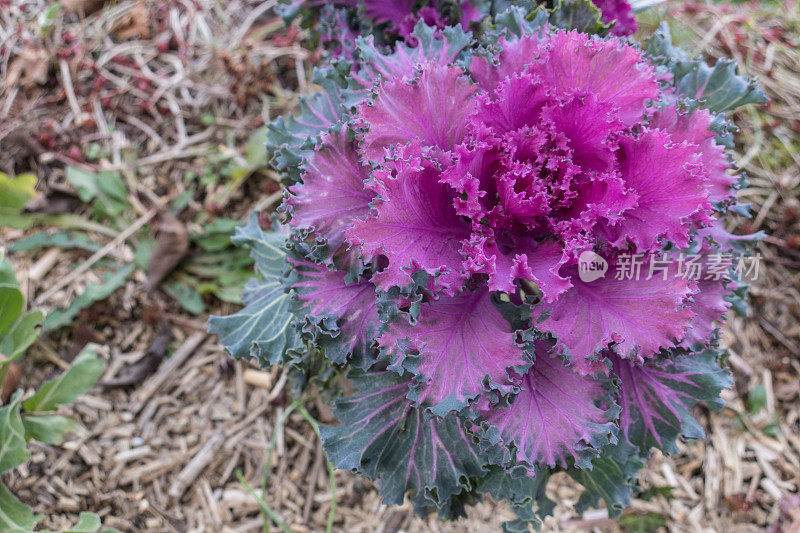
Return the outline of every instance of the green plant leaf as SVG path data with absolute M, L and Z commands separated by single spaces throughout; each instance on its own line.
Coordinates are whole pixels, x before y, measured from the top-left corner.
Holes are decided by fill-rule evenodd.
M 30 533 L 43 518 L 41 515 L 34 515 L 29 507 L 23 504 L 0 482 L 0 531 L 7 533 Z
M 486 476 L 476 481 L 476 488 L 479 493 L 490 494 L 495 501 L 507 500 L 518 519 L 503 524 L 503 531 L 510 532 L 528 532 L 531 527 L 538 529 L 541 525 L 541 518 L 552 513 L 555 503 L 547 498 L 545 494 L 545 489 L 551 474 L 547 469 L 537 470 L 534 477 L 529 476 L 526 471 L 512 471 L 502 466 L 492 466 Z
M 619 381 L 618 401 L 621 408 L 619 439 L 639 448 L 645 454 L 654 446 L 668 453 L 679 453 L 676 443 L 677 438 L 698 439 L 705 437 L 704 429 L 693 417 L 691 411 L 696 403 L 701 402 L 718 411 L 724 403 L 719 396 L 722 389 L 731 386 L 733 382 L 728 369 L 720 367 L 718 360 L 721 354 L 719 350 L 707 349 L 699 352 L 689 353 L 674 352 L 663 358 L 652 358 L 640 365 L 613 355 L 612 360 L 614 378 Z
M 210 318 L 210 332 L 217 334 L 221 343 L 234 358 L 256 358 L 264 366 L 275 364 L 291 352 L 303 346 L 300 336 L 292 325 L 294 318 L 290 311 L 290 296 L 285 292 L 282 282 L 285 263 L 284 236 L 277 233 L 264 231 L 259 227 L 258 213 L 254 211 L 245 227 L 238 228 L 233 239 L 235 244 L 248 248 L 255 262 L 260 278 L 253 278 L 245 287 L 242 298 L 246 306 L 238 312 L 224 317 L 214 316 Z
M 269 129 L 266 125 L 256 130 L 247 142 L 246 147 L 246 158 L 248 165 L 252 168 L 264 167 L 267 163 L 267 151 L 265 146 L 267 141 Z
M 28 201 L 35 197 L 35 188 L 37 181 L 36 175 L 30 174 L 21 174 L 12 178 L 0 171 L 0 207 L 4 208 L 8 208 L 10 213 L 20 213 L 22 209 Z
M 320 433 L 328 458 L 339 469 L 357 471 L 376 481 L 382 496 L 388 504 L 402 504 L 407 492 L 418 511 L 422 512 L 431 507 L 438 507 L 469 486 L 464 480 L 470 477 L 483 475 L 485 462 L 472 436 L 464 428 L 460 419 L 453 412 L 442 418 L 437 416 L 427 417 L 424 407 L 416 408 L 407 397 L 410 380 L 390 371 L 364 373 L 352 370 L 348 376 L 359 395 L 338 399 L 333 410 L 342 427 L 320 427 Z
M 52 445 L 60 445 L 67 434 L 81 434 L 86 431 L 78 422 L 71 418 L 59 415 L 35 414 L 26 414 L 22 419 L 23 424 L 25 431 L 25 438 L 28 440 L 34 440 Z
M 654 512 L 648 512 L 643 514 L 627 514 L 619 518 L 619 524 L 626 533 L 651 533 L 667 527 L 667 522 L 666 517 L 662 514 Z
M 613 455 L 618 456 L 628 454 L 624 460 L 618 460 L 608 455 L 612 455 L 609 449 L 604 450 L 604 455 L 592 461 L 592 469 L 569 468 L 568 473 L 585 488 L 576 505 L 576 510 L 581 514 L 588 508 L 596 506 L 600 501 L 604 501 L 610 517 L 615 517 L 620 515 L 624 507 L 630 503 L 632 494 L 636 486 L 636 477 L 639 470 L 644 467 L 644 463 L 637 453 L 636 449 L 624 443 L 619 451 Z
M 23 252 L 44 247 L 56 247 L 64 249 L 81 249 L 93 252 L 100 250 L 102 246 L 92 241 L 84 235 L 64 231 L 56 233 L 40 232 L 19 240 L 10 245 L 7 249 L 11 252 Z
M 572 30 L 576 30 L 582 33 L 605 35 L 611 26 L 602 22 L 602 11 L 589 0 L 582 0 L 566 1 L 560 0 L 551 12 L 549 22 L 557 27 Z
M 165 292 L 177 300 L 183 309 L 192 314 L 196 315 L 202 313 L 204 309 L 204 304 L 201 295 L 192 287 L 179 281 L 173 281 L 162 285 Z
M 0 473 L 2 473 L 15 468 L 27 460 L 30 454 L 27 450 L 22 421 L 20 413 L 20 403 L 22 391 L 18 389 L 11 398 L 8 404 L 0 409 Z
M 761 411 L 767 404 L 767 399 L 766 388 L 761 384 L 757 384 L 748 392 L 748 409 L 751 415 L 754 415 Z
M 105 363 L 97 353 L 98 346 L 90 343 L 78 356 L 67 370 L 58 377 L 43 384 L 37 392 L 23 403 L 23 408 L 28 412 L 34 412 L 53 411 L 60 405 L 68 404 L 74 402 L 76 398 L 87 390 L 98 380 L 105 368 Z
M 724 113 L 748 104 L 757 103 L 763 104 L 767 102 L 767 97 L 764 91 L 760 88 L 757 80 L 736 74 L 736 64 L 729 60 L 721 59 L 712 67 L 702 60 L 692 60 L 686 52 L 673 45 L 669 26 L 665 21 L 655 33 L 644 41 L 644 49 L 653 61 L 665 67 L 672 73 L 676 90 L 681 95 L 699 101 L 702 106 L 714 112 Z
M 122 267 L 115 272 L 107 272 L 104 277 L 101 285 L 90 285 L 65 309 L 57 309 L 50 313 L 45 320 L 44 325 L 44 330 L 55 330 L 71 324 L 80 311 L 90 306 L 96 302 L 104 300 L 122 286 L 135 269 L 135 264 L 130 264 Z
M 66 167 L 66 178 L 76 189 L 81 200 L 85 202 L 91 202 L 96 215 L 107 218 L 115 218 L 124 212 L 129 206 L 126 185 L 120 176 L 114 172 L 104 171 L 93 173 L 74 167 Z
M 40 332 L 40 327 L 44 319 L 44 313 L 40 310 L 35 310 L 26 314 L 4 335 L 0 335 L 0 352 L 6 357 L 6 361 L 0 361 L 0 367 L 4 366 L 22 355 L 36 340 L 39 336 Z
M 101 519 L 96 513 L 82 512 L 79 517 L 78 523 L 67 529 L 59 532 L 53 531 L 46 531 L 43 533 L 95 533 L 101 528 Z
M 0 337 L 8 332 L 21 315 L 24 305 L 24 297 L 18 286 L 7 283 L 0 283 Z

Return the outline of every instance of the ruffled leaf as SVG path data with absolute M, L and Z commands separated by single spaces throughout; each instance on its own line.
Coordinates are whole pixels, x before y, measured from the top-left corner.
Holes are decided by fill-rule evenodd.
M 295 264 L 295 272 L 298 278 L 291 285 L 295 292 L 297 304 L 292 311 L 303 321 L 303 330 L 311 335 L 318 346 L 324 348 L 326 356 L 335 363 L 342 364 L 350 359 L 352 363 L 366 370 L 375 360 L 372 346 L 380 326 L 374 285 L 367 280 L 347 284 L 346 273 L 339 270 L 329 270 L 324 266 L 312 263 L 305 262 Z
M 372 103 L 365 104 L 358 113 L 370 129 L 364 134 L 363 153 L 371 159 L 381 159 L 389 147 L 404 145 L 415 139 L 420 139 L 425 146 L 433 146 L 443 150 L 451 150 L 463 140 L 474 104 L 474 89 L 464 75 L 462 70 L 456 67 L 431 64 L 425 67 L 414 80 L 395 79 L 382 84 L 377 99 Z
M 620 140 L 620 171 L 626 187 L 636 195 L 637 201 L 635 206 L 625 212 L 618 224 L 607 225 L 603 235 L 616 246 L 623 246 L 627 240 L 632 242 L 640 252 L 657 248 L 662 237 L 681 247 L 686 247 L 689 239 L 689 224 L 692 218 L 706 220 L 710 207 L 708 201 L 709 193 L 704 183 L 708 172 L 700 163 L 696 145 L 687 143 L 675 144 L 665 131 L 649 130 L 642 133 L 638 138 L 624 137 Z
M 571 92 L 597 95 L 598 102 L 607 102 L 619 108 L 619 119 L 628 126 L 641 121 L 645 111 L 645 103 L 658 96 L 658 86 L 653 68 L 645 63 L 641 53 L 637 49 L 618 40 L 603 40 L 573 31 L 556 33 L 541 46 L 542 56 L 530 64 L 529 71 L 541 77 L 546 86 L 557 89 L 560 93 Z
M 410 275 L 419 269 L 436 276 L 436 283 L 450 293 L 457 292 L 463 282 L 462 259 L 459 250 L 462 242 L 469 237 L 470 226 L 457 215 L 453 206 L 455 193 L 450 186 L 441 183 L 437 164 L 422 155 L 419 143 L 415 142 L 396 151 L 394 159 L 387 161 L 381 170 L 375 172 L 373 180 L 366 184 L 380 196 L 374 203 L 376 210 L 367 217 L 357 220 L 347 232 L 347 239 L 352 245 L 360 247 L 362 256 L 369 260 L 379 255 L 388 258 L 388 265 L 372 279 L 380 289 L 385 291 L 394 286 L 404 287 L 411 282 Z
M 337 400 L 333 410 L 342 427 L 320 427 L 323 445 L 329 459 L 337 468 L 356 471 L 375 480 L 385 501 L 390 504 L 402 504 L 407 493 L 418 510 L 439 505 L 470 485 L 465 480 L 472 476 L 482 476 L 485 462 L 481 457 L 473 438 L 469 435 L 456 415 L 450 414 L 443 418 L 427 418 L 422 409 L 414 406 L 406 397 L 410 381 L 392 372 L 352 373 L 350 378 L 359 395 Z
M 302 342 L 298 333 L 292 325 L 294 317 L 290 311 L 290 296 L 286 293 L 283 283 L 283 270 L 286 263 L 285 238 L 281 233 L 263 231 L 259 224 L 259 214 L 253 211 L 246 226 L 237 228 L 232 240 L 236 245 L 248 248 L 255 262 L 255 267 L 259 277 L 251 279 L 245 287 L 242 296 L 245 307 L 232 315 L 210 317 L 209 331 L 218 335 L 219 341 L 235 359 L 257 359 L 262 366 L 272 365 L 284 359 L 287 354 L 302 347 Z
M 718 202 L 730 199 L 732 195 L 732 188 L 737 178 L 726 173 L 732 166 L 724 152 L 724 147 L 716 143 L 716 132 L 712 131 L 713 118 L 707 110 L 698 109 L 691 112 L 680 113 L 674 104 L 659 111 L 649 124 L 652 129 L 665 129 L 669 134 L 673 143 L 681 143 L 686 141 L 697 146 L 699 154 L 699 161 L 707 174 L 707 181 L 705 189 L 709 191 L 709 201 Z
M 448 27 L 438 33 L 435 28 L 420 21 L 416 26 L 411 36 L 416 40 L 417 46 L 411 47 L 404 43 L 398 43 L 393 53 L 389 54 L 382 53 L 375 44 L 373 37 L 361 38 L 356 42 L 360 62 L 366 72 L 355 74 L 365 86 L 371 86 L 371 81 L 379 76 L 384 79 L 405 78 L 412 76 L 420 66 L 428 63 L 442 65 L 452 64 L 462 51 L 469 46 L 471 34 L 458 27 Z M 368 84 L 362 80 L 371 80 Z
M 324 238 L 331 252 L 335 252 L 344 243 L 344 233 L 355 218 L 367 214 L 374 193 L 364 187 L 364 181 L 369 178 L 369 168 L 360 163 L 354 142 L 348 140 L 346 130 L 323 135 L 322 145 L 315 152 L 304 167 L 302 182 L 288 188 L 292 195 L 287 198 L 286 203 L 291 209 L 290 225 L 300 228 L 313 228 L 316 234 Z
M 678 94 L 701 101 L 702 106 L 713 112 L 723 113 L 751 103 L 765 104 L 768 100 L 766 94 L 760 87 L 757 80 L 736 74 L 736 65 L 729 60 L 721 59 L 712 67 L 702 60 L 691 60 L 686 52 L 672 45 L 672 40 L 669 25 L 663 21 L 658 30 L 644 42 L 644 49 L 653 61 L 666 67 L 674 77 L 673 82 Z
M 476 488 L 477 492 L 490 495 L 496 501 L 507 500 L 517 516 L 516 520 L 504 523 L 502 527 L 504 532 L 518 532 L 525 533 L 529 532 L 531 527 L 537 531 L 541 525 L 542 518 L 552 513 L 555 503 L 547 498 L 545 491 L 551 473 L 546 469 L 536 469 L 535 475 L 531 476 L 523 469 L 512 470 L 497 466 L 492 466 L 486 476 L 478 481 Z
M 599 381 L 576 374 L 557 357 L 551 353 L 551 345 L 545 341 L 535 341 L 535 362 L 521 380 L 521 391 L 514 399 L 509 409 L 493 409 L 483 414 L 492 430 L 497 430 L 503 442 L 516 447 L 516 460 L 532 465 L 566 467 L 574 463 L 581 467 L 589 467 L 591 459 L 598 456 L 602 447 L 615 437 L 617 428 L 613 421 L 619 411 L 613 404 L 601 407 L 606 393 Z
M 620 440 L 624 437 L 629 444 L 636 446 L 645 454 L 654 446 L 667 453 L 677 453 L 676 439 L 680 436 L 691 439 L 703 438 L 705 434 L 703 429 L 690 414 L 692 407 L 701 400 L 716 410 L 722 406 L 722 401 L 719 397 L 721 390 L 732 385 L 729 371 L 720 367 L 717 363 L 718 352 L 711 350 L 685 354 L 672 353 L 669 358 L 650 361 L 642 365 L 611 355 L 614 375 L 619 379 L 620 427 L 621 431 Z
M 684 339 L 680 345 L 689 349 L 700 348 L 708 343 L 718 324 L 724 320 L 724 316 L 731 307 L 731 303 L 726 299 L 737 285 L 725 277 L 718 279 L 704 279 L 699 281 L 697 291 L 692 297 L 692 302 L 687 306 L 695 315 L 691 320 Z
M 573 287 L 565 293 L 553 304 L 542 304 L 544 318 L 536 327 L 554 334 L 560 344 L 567 348 L 569 356 L 572 361 L 590 357 L 614 343 L 614 350 L 624 358 L 639 359 L 651 357 L 662 348 L 668 347 L 683 338 L 689 321 L 693 315 L 692 311 L 682 305 L 692 291 L 685 279 L 672 277 L 665 281 L 659 274 L 647 280 L 647 267 L 642 267 L 643 274 L 637 279 L 615 279 L 612 269 L 602 278 L 589 282 L 584 282 L 577 276 L 575 267 L 570 267 Z
M 592 460 L 592 469 L 580 469 L 572 468 L 568 470 L 569 475 L 581 484 L 584 489 L 575 507 L 578 513 L 582 513 L 591 507 L 595 507 L 602 501 L 608 511 L 609 516 L 613 518 L 618 517 L 626 506 L 630 504 L 632 495 L 637 486 L 636 478 L 638 471 L 645 466 L 644 461 L 631 448 L 623 446 L 616 446 L 621 453 L 624 449 L 626 454 L 619 453 L 615 450 L 614 456 L 620 456 L 619 460 L 611 456 L 611 449 L 606 449 L 603 456 Z
M 404 368 L 416 375 L 419 382 L 412 390 L 410 396 L 415 402 L 431 404 L 435 413 L 442 414 L 452 410 L 459 410 L 485 390 L 494 389 L 505 395 L 515 390 L 515 385 L 509 373 L 510 368 L 522 373 L 528 365 L 522 349 L 517 343 L 511 327 L 492 302 L 488 291 L 480 290 L 453 297 L 442 297 L 437 300 L 422 304 L 416 322 L 411 323 L 409 317 L 400 316 L 379 339 L 379 344 L 389 357 L 394 368 Z
M 559 270 L 562 264 L 563 252 L 557 244 L 549 241 L 537 243 L 531 239 L 520 238 L 515 240 L 515 245 L 505 253 L 501 252 L 496 239 L 487 235 L 474 234 L 462 253 L 467 257 L 466 265 L 470 272 L 489 274 L 488 286 L 490 290 L 513 293 L 516 289 L 515 281 L 520 279 L 532 281 L 542 292 L 546 301 L 553 302 L 558 296 L 571 287 L 571 280 L 560 275 Z
M 342 63 L 322 69 L 316 69 L 312 81 L 322 88 L 321 92 L 300 98 L 298 114 L 278 118 L 268 125 L 268 133 L 266 147 L 272 165 L 282 173 L 289 183 L 295 183 L 301 179 L 302 163 L 312 154 L 321 134 L 338 126 L 347 119 L 347 111 L 353 97 L 345 88 L 345 79 L 350 64 Z

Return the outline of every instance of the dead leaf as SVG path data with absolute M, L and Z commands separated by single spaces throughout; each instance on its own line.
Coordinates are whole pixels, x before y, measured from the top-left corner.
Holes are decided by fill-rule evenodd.
M 124 368 L 118 377 L 102 383 L 103 387 L 108 388 L 118 388 L 138 384 L 155 372 L 159 366 L 166 353 L 172 338 L 172 334 L 167 321 L 162 319 L 159 325 L 159 329 L 143 357 L 133 364 Z
M 57 183 L 50 183 L 47 188 L 44 195 L 41 195 L 30 201 L 25 206 L 25 212 L 47 214 L 73 213 L 83 204 L 75 192 L 70 188 L 64 185 Z
M 0 388 L 0 398 L 5 405 L 9 400 L 14 391 L 16 391 L 22 374 L 21 368 L 14 363 L 10 363 L 7 372 Z M 0 361 L 4 361 L 7 358 L 2 354 L 0 354 Z
M 24 88 L 29 88 L 36 84 L 43 84 L 47 82 L 50 65 L 49 55 L 45 49 L 39 45 L 30 44 L 25 46 L 17 57 L 13 59 L 8 68 L 5 85 L 8 90 L 20 86 Z
M 113 30 L 117 38 L 121 40 L 138 39 L 149 39 L 150 33 L 148 23 L 149 19 L 149 15 L 146 3 L 140 0 L 131 10 L 119 19 Z
M 149 261 L 147 278 L 145 286 L 148 292 L 156 288 L 161 282 L 181 261 L 188 251 L 189 243 L 188 232 L 184 224 L 180 221 L 169 211 L 165 210 L 161 213 L 159 226 L 155 244 Z
M 60 4 L 66 11 L 78 14 L 89 15 L 101 9 L 106 4 L 105 0 L 60 0 Z
M 93 322 L 83 320 L 79 320 L 74 328 L 72 334 L 72 341 L 70 346 L 63 358 L 66 363 L 71 363 L 84 348 L 90 343 L 101 343 L 104 339 L 89 324 Z

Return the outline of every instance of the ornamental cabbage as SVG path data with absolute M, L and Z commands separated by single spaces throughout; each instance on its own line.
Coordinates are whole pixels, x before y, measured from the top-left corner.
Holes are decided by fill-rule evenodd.
M 636 473 L 653 447 L 674 454 L 677 440 L 704 436 L 690 411 L 699 402 L 718 409 L 720 390 L 731 384 L 716 330 L 731 306 L 740 303 L 744 286 L 724 263 L 715 276 L 698 279 L 679 274 L 687 254 L 708 258 L 729 254 L 756 236 L 734 237 L 721 228 L 725 212 L 746 210 L 735 198 L 745 181 L 730 174 L 730 128 L 722 114 L 741 105 L 765 100 L 755 83 L 735 75 L 732 64 L 694 62 L 672 46 L 665 26 L 641 47 L 613 36 L 603 38 L 562 27 L 580 20 L 562 7 L 527 14 L 516 7 L 495 18 L 494 28 L 477 40 L 459 26 L 440 28 L 420 22 L 412 33 L 416 43 L 385 52 L 369 37 L 357 41 L 358 68 L 341 60 L 318 72 L 315 80 L 324 90 L 303 100 L 299 115 L 272 123 L 268 149 L 287 186 L 278 232 L 263 229 L 255 213 L 234 240 L 251 248 L 261 277 L 250 282 L 243 297 L 247 307 L 235 315 L 212 318 L 212 329 L 233 356 L 291 365 L 302 379 L 330 380 L 336 369 L 345 369 L 358 394 L 337 400 L 333 411 L 342 425 L 320 429 L 328 457 L 339 468 L 357 471 L 375 480 L 386 502 L 400 504 L 407 495 L 420 513 L 434 511 L 445 517 L 463 516 L 465 505 L 486 494 L 509 502 L 520 518 L 507 528 L 525 528 L 553 508 L 543 491 L 552 472 L 566 471 L 586 488 L 577 509 L 603 502 L 613 516 L 631 499 Z M 586 273 L 587 255 L 602 271 Z M 631 269 L 638 257 L 641 276 Z
M 398 39 L 414 47 L 417 41 L 413 31 L 419 21 L 441 30 L 450 25 L 460 25 L 465 31 L 475 26 L 487 16 L 498 13 L 515 4 L 535 10 L 536 4 L 545 4 L 544 0 L 527 0 L 520 2 L 511 2 L 507 0 L 429 0 L 421 2 L 413 0 L 336 0 L 331 2 L 318 0 L 283 0 L 280 10 L 288 22 L 299 15 L 303 26 L 309 28 L 317 41 L 335 57 L 353 58 L 353 49 L 347 43 L 353 43 L 357 37 L 372 34 L 379 43 L 391 43 Z M 600 10 L 602 23 L 607 24 L 614 35 L 624 36 L 634 34 L 638 27 L 633 14 L 633 8 L 628 0 L 592 0 L 591 4 Z

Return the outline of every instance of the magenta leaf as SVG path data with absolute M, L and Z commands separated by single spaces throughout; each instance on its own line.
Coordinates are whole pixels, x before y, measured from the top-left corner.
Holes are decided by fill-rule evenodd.
M 558 245 L 550 241 L 538 243 L 529 238 L 521 237 L 512 239 L 513 245 L 507 248 L 507 253 L 501 252 L 496 238 L 490 235 L 473 234 L 470 244 L 465 245 L 464 254 L 467 258 L 466 265 L 470 272 L 489 274 L 488 286 L 490 290 L 513 293 L 516 289 L 515 282 L 521 279 L 533 282 L 542 292 L 546 301 L 553 302 L 562 293 L 571 287 L 571 280 L 560 275 L 559 270 L 563 262 L 563 252 Z
M 577 275 L 577 267 L 570 267 L 564 270 L 572 272 L 572 288 L 560 296 L 554 304 L 543 304 L 544 317 L 537 327 L 554 335 L 561 346 L 565 347 L 571 360 L 590 358 L 613 343 L 615 352 L 622 357 L 640 360 L 655 355 L 659 350 L 673 345 L 684 337 L 689 321 L 695 314 L 683 304 L 692 292 L 688 282 L 682 278 L 670 277 L 665 281 L 659 273 L 648 280 L 648 267 L 644 266 L 638 279 L 616 279 L 614 272 L 615 265 L 611 265 L 605 277 L 589 282 L 583 282 Z
M 347 233 L 347 239 L 352 245 L 360 247 L 362 255 L 369 260 L 381 254 L 388 259 L 388 266 L 372 279 L 382 291 L 394 286 L 406 287 L 411 281 L 410 275 L 421 269 L 436 277 L 436 283 L 453 295 L 463 284 L 461 243 L 469 237 L 470 226 L 456 214 L 453 204 L 455 193 L 449 185 L 441 183 L 438 164 L 422 154 L 419 143 L 415 142 L 397 150 L 393 159 L 386 162 L 380 171 L 375 171 L 373 180 L 367 184 L 379 195 L 374 204 L 377 208 L 367 217 L 357 220 Z
M 412 324 L 406 316 L 399 316 L 379 339 L 382 351 L 389 356 L 393 368 L 405 368 L 417 376 L 418 384 L 412 391 L 411 398 L 420 404 L 430 404 L 435 413 L 442 414 L 452 410 L 460 410 L 471 400 L 486 390 L 498 390 L 503 396 L 515 391 L 516 387 L 508 370 L 523 371 L 528 365 L 523 349 L 516 341 L 514 332 L 509 324 L 492 302 L 488 291 L 481 290 L 452 297 L 443 296 L 437 300 L 422 304 L 416 322 Z
M 611 30 L 611 34 L 622 36 L 632 35 L 636 32 L 638 25 L 633 15 L 631 6 L 629 0 L 592 0 L 593 4 L 601 10 L 602 14 L 602 20 L 607 23 L 616 22 Z
M 619 119 L 628 126 L 641 121 L 645 111 L 645 103 L 658 96 L 658 86 L 653 68 L 646 63 L 637 49 L 612 39 L 606 40 L 573 31 L 556 33 L 541 46 L 541 57 L 531 62 L 529 71 L 540 76 L 545 85 L 561 92 L 595 94 L 599 102 L 611 104 L 619 109 Z
M 695 149 L 699 154 L 699 160 L 708 175 L 706 188 L 709 192 L 709 201 L 714 202 L 730 200 L 733 194 L 732 188 L 736 180 L 735 176 L 726 173 L 732 167 L 722 145 L 718 145 L 715 140 L 717 134 L 709 129 L 713 123 L 714 117 L 706 110 L 702 109 L 681 113 L 677 111 L 677 106 L 673 104 L 659 111 L 649 124 L 652 129 L 663 129 L 669 133 L 673 143 L 680 143 L 686 141 L 695 145 Z
M 295 262 L 294 269 L 296 277 L 291 286 L 296 295 L 293 312 L 300 317 L 302 330 L 311 336 L 314 341 L 325 350 L 325 355 L 335 363 L 342 364 L 349 361 L 360 368 L 367 368 L 375 361 L 373 345 L 380 327 L 374 286 L 367 280 L 347 284 L 345 271 L 331 270 L 322 265 L 306 262 Z
M 721 390 L 732 385 L 729 371 L 720 367 L 717 362 L 718 352 L 711 349 L 700 352 L 682 354 L 673 352 L 669 358 L 649 361 L 642 365 L 610 355 L 613 365 L 613 371 L 619 381 L 620 424 L 621 436 L 645 453 L 654 446 L 667 453 L 678 453 L 675 441 L 679 436 L 692 439 L 704 438 L 704 430 L 691 415 L 690 411 L 696 403 L 702 401 L 714 408 L 720 408 L 723 402 L 719 397 Z
M 344 242 L 344 232 L 354 219 L 367 213 L 374 193 L 364 187 L 364 180 L 369 178 L 369 169 L 359 162 L 355 144 L 347 139 L 347 131 L 342 131 L 324 135 L 322 144 L 308 160 L 302 178 L 302 182 L 288 188 L 291 194 L 285 202 L 291 209 L 290 225 L 296 228 L 312 228 L 315 234 L 325 239 L 331 253 L 335 252 Z
M 707 171 L 699 162 L 696 145 L 687 143 L 675 144 L 666 131 L 650 130 L 642 133 L 638 138 L 624 137 L 620 139 L 620 172 L 627 188 L 637 195 L 637 205 L 626 212 L 619 223 L 607 226 L 603 234 L 617 247 L 630 240 L 641 252 L 659 247 L 659 238 L 663 237 L 680 247 L 688 245 L 691 218 L 705 220 L 710 208 L 708 201 L 709 194 L 705 186 Z
M 503 442 L 516 448 L 516 460 L 532 465 L 590 467 L 591 459 L 598 456 L 602 447 L 610 442 L 615 442 L 616 426 L 614 422 L 619 411 L 616 405 L 609 401 L 600 381 L 581 376 L 575 373 L 559 358 L 551 353 L 551 345 L 546 341 L 535 341 L 535 362 L 522 378 L 521 389 L 509 409 L 495 408 L 483 413 L 490 427 L 497 430 Z
M 380 159 L 389 147 L 403 145 L 414 139 L 420 139 L 425 146 L 433 146 L 443 150 L 451 150 L 462 141 L 469 122 L 468 118 L 474 106 L 473 89 L 460 68 L 429 64 L 411 81 L 397 79 L 383 83 L 378 96 L 374 103 L 362 105 L 360 115 L 370 128 L 364 135 L 363 151 L 370 159 Z

